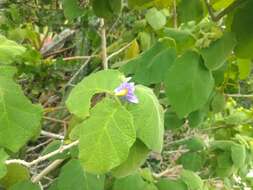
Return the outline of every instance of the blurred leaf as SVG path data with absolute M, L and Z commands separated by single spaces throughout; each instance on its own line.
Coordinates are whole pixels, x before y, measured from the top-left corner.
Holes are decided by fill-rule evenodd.
M 142 164 L 143 164 L 147 157 L 150 151 L 149 150 L 140 140 L 137 140 L 133 146 L 131 147 L 127 160 L 117 167 L 112 170 L 112 174 L 117 177 L 125 177 L 137 171 Z
M 218 113 L 224 110 L 226 103 L 225 97 L 223 93 L 217 92 L 216 93 L 213 98 L 212 101 L 211 105 L 212 109 L 212 110 L 214 113 Z
M 205 162 L 205 158 L 202 154 L 195 152 L 188 152 L 184 154 L 179 158 L 179 163 L 183 165 L 184 169 L 190 170 L 195 172 L 198 171 L 203 168 Z
M 157 185 L 158 189 L 161 190 L 188 190 L 187 186 L 182 180 L 178 180 L 164 179 L 162 178 L 158 180 Z
M 160 11 L 155 8 L 151 8 L 153 9 L 149 9 L 146 14 L 146 19 L 147 21 L 154 30 L 159 30 L 163 28 L 165 26 L 166 22 L 166 16 Z
M 159 83 L 163 81 L 166 74 L 166 71 L 170 68 L 174 61 L 176 57 L 176 53 L 174 49 L 170 47 L 172 46 L 170 44 L 171 40 L 165 39 L 163 40 L 158 42 L 151 48 L 140 55 L 136 58 L 131 60 L 124 65 L 121 69 L 126 75 L 132 74 L 133 81 L 146 85 L 154 84 Z
M 26 180 L 28 181 L 22 181 L 17 183 L 9 188 L 9 190 L 40 190 L 40 186 L 35 184 L 30 181 Z
M 18 56 L 22 55 L 25 51 L 26 49 L 22 46 L 17 44 L 16 42 L 8 40 L 8 39 L 1 35 L 0 36 L 0 64 L 9 64 L 13 62 L 17 56 Z
M 133 41 L 126 51 L 125 55 L 125 59 L 130 59 L 134 58 L 138 56 L 140 51 L 139 46 L 139 45 L 136 39 L 134 40 Z
M 5 176 L 7 172 L 7 168 L 5 164 L 5 160 L 9 157 L 7 153 L 2 149 L 0 149 L 0 179 Z
M 86 173 L 79 160 L 70 160 L 67 164 L 62 167 L 60 174 L 57 180 L 57 186 L 59 190 L 104 190 L 104 177 L 102 176 L 98 176 Z
M 156 152 L 161 152 L 162 150 L 163 145 L 164 125 L 164 115 L 162 107 L 161 107 L 157 98 L 151 89 L 148 88 L 144 86 L 138 85 L 136 87 L 136 94 L 139 100 L 139 101 L 138 105 L 129 104 L 127 107 L 128 111 L 133 115 L 134 120 L 134 124 L 136 128 L 137 132 L 137 138 L 139 138 L 147 147 L 148 148 Z
M 182 53 L 182 52 L 190 49 L 194 47 L 195 43 L 195 40 L 192 34 L 188 31 L 181 30 L 172 28 L 165 28 L 164 31 L 164 35 L 167 37 L 169 37 L 175 40 L 176 44 L 176 48 L 178 52 L 178 53 Z
M 181 127 L 182 127 L 185 122 L 184 119 L 179 118 L 176 114 L 176 113 L 170 110 L 167 110 L 165 113 L 165 129 L 170 130 L 177 129 Z
M 232 52 L 236 44 L 236 40 L 234 35 L 231 33 L 225 33 L 221 38 L 214 42 L 210 44 L 210 46 L 206 48 L 200 50 L 200 54 L 201 54 L 204 60 L 204 62 L 208 69 L 212 70 L 216 70 L 222 66 L 225 62 L 228 57 Z
M 80 16 L 82 16 L 83 13 L 83 9 L 81 8 L 79 4 L 80 2 L 77 0 L 63 0 L 63 5 L 64 15 L 70 20 L 72 20 Z
M 251 72 L 252 66 L 252 61 L 249 59 L 238 59 L 237 62 L 239 70 L 239 76 L 241 80 L 244 80 L 248 78 Z
M 253 19 L 253 13 L 252 15 L 253 9 L 253 1 L 249 0 L 236 10 L 233 21 L 232 26 L 232 30 L 236 35 L 237 41 L 237 45 L 235 49 L 235 54 L 240 58 L 253 58 L 253 52 L 252 54 L 253 44 L 253 25 L 252 27 Z
M 241 168 L 245 165 L 246 157 L 246 151 L 245 146 L 238 144 L 236 144 L 232 146 L 231 149 L 231 157 L 234 164 L 237 168 Z
M 92 6 L 95 13 L 98 17 L 107 18 L 105 19 L 113 18 L 113 16 L 117 16 L 121 11 L 122 7 L 122 0 L 102 0 L 104 1 L 98 0 L 93 0 L 92 2 Z
M 183 170 L 181 174 L 181 178 L 185 184 L 187 184 L 188 189 L 191 190 L 200 190 L 202 189 L 204 184 L 200 177 L 196 174 L 193 172 L 187 170 Z
M 204 14 L 204 5 L 202 0 L 190 0 L 192 1 L 186 0 L 181 0 L 177 7 L 178 19 L 180 23 L 186 23 L 189 21 L 193 21 L 193 20 L 197 22 L 201 20 L 203 18 Z
M 165 86 L 166 94 L 173 108 L 176 112 L 179 117 L 182 118 L 188 115 L 188 114 L 201 108 L 206 104 L 213 88 L 214 82 L 213 78 L 210 72 L 204 67 L 199 55 L 194 52 L 187 52 L 176 60 L 172 67 L 171 67 L 167 73 L 167 76 L 165 80 Z
M 17 183 L 21 182 L 25 180 L 29 180 L 30 176 L 29 171 L 26 167 L 18 164 L 10 164 L 8 165 L 7 166 L 7 174 L 0 180 L 0 184 L 4 185 L 4 187 L 8 189 L 9 188 Z

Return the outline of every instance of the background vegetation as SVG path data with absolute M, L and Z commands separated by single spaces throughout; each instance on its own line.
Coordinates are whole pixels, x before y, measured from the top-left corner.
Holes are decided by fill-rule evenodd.
M 253 158 L 253 110 L 252 106 L 253 88 L 252 60 L 253 56 L 253 0 L 63 0 L 1 0 L 0 5 L 0 167 L 0 188 L 10 190 L 37 190 L 41 189 L 58 190 L 203 190 L 250 190 L 253 186 L 252 162 Z M 128 76 L 136 85 L 135 93 L 139 100 L 137 104 L 129 103 L 116 97 L 113 90 L 126 80 Z

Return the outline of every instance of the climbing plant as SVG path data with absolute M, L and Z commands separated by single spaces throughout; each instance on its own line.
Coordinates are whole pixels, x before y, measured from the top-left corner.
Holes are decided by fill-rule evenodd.
M 41 1 L 11 0 L 0 2 L 0 100 L 0 188 L 8 190 L 37 190 L 41 189 L 58 190 L 197 190 L 250 190 L 253 186 L 253 75 L 252 71 L 253 45 L 253 0 L 84 0 L 45 0 Z

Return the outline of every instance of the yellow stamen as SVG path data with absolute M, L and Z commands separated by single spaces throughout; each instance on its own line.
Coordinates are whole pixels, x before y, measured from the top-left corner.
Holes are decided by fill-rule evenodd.
M 128 91 L 128 89 L 122 89 L 122 90 L 116 93 L 115 95 L 118 96 L 123 96 L 127 95 Z

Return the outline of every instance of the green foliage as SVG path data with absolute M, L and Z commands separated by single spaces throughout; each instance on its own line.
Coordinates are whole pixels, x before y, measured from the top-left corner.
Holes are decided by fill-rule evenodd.
M 84 10 L 80 7 L 79 2 L 78 0 L 63 0 L 64 15 L 65 15 L 67 19 L 71 20 L 75 19 L 83 14 Z
M 71 92 L 66 102 L 66 104 L 70 112 L 81 118 L 85 118 L 85 117 L 89 116 L 89 110 L 91 106 L 91 100 L 94 95 L 100 93 L 107 93 L 112 94 L 114 89 L 119 86 L 121 82 L 123 82 L 124 78 L 122 74 L 119 72 L 115 70 L 111 70 L 107 71 L 101 71 L 91 75 L 90 76 L 83 79 Z
M 162 82 L 165 78 L 166 72 L 172 65 L 176 57 L 176 53 L 174 49 L 172 48 L 171 47 L 171 40 L 167 39 L 165 39 L 156 43 L 153 47 L 146 51 L 136 58 L 129 61 L 122 67 L 122 71 L 127 75 L 132 74 L 133 80 L 139 83 L 146 85 L 154 84 Z
M 6 71 L 7 74 L 0 76 L 0 124 L 1 122 L 0 131 L 0 144 L 1 146 L 14 152 L 17 152 L 22 146 L 26 144 L 28 140 L 29 140 L 36 135 L 40 128 L 40 123 L 42 115 L 42 111 L 41 107 L 37 105 L 33 105 L 24 95 L 22 91 L 18 85 L 13 81 L 11 74 L 14 72 L 8 69 Z M 5 68 L 1 68 L 2 72 L 5 72 Z
M 32 190 L 40 190 L 40 187 L 38 185 L 34 184 L 31 182 L 27 180 L 28 181 L 22 181 L 17 183 L 9 188 L 9 190 L 29 190 L 27 189 Z
M 0 36 L 0 64 L 9 64 L 13 62 L 17 56 L 18 56 L 22 55 L 25 51 L 26 49 L 22 46 L 17 44 L 16 42 L 8 40 L 8 39 L 1 35 Z
M 158 101 L 154 93 L 149 88 L 139 85 L 137 86 L 136 87 L 136 95 L 138 96 L 139 100 L 140 101 L 138 105 L 128 105 L 127 108 L 132 115 L 133 115 L 134 121 L 134 126 L 136 127 L 137 131 L 137 137 L 144 142 L 145 145 L 150 149 L 157 152 L 161 152 L 162 150 L 163 145 L 164 125 L 164 121 L 163 110 Z M 149 112 L 144 111 L 149 109 Z
M 18 189 L 39 190 L 39 184 L 50 190 L 80 189 L 103 190 L 227 190 L 252 189 L 253 122 L 252 95 L 253 91 L 252 56 L 253 43 L 252 28 L 253 19 L 252 0 L 127 0 L 68 0 L 56 1 L 50 0 L 21 2 L 17 0 L 1 2 L 0 38 L 0 189 L 14 190 Z M 129 85 L 118 92 L 118 87 Z M 131 97 L 137 97 L 135 102 L 130 101 Z M 109 69 L 101 69 L 108 64 Z
M 155 8 L 152 8 L 151 10 L 150 8 L 146 14 L 146 19 L 147 21 L 154 30 L 159 30 L 163 28 L 165 26 L 166 22 L 166 16 L 160 11 Z
M 213 88 L 214 83 L 213 78 L 210 72 L 204 67 L 199 55 L 194 52 L 187 52 L 176 60 L 173 66 L 168 72 L 165 81 L 166 89 L 166 93 L 170 103 L 180 118 L 188 115 L 190 113 L 199 109 L 204 106 L 208 99 Z
M 127 160 L 117 167 L 112 170 L 112 174 L 117 177 L 125 177 L 133 173 L 143 164 L 146 159 L 149 152 L 149 149 L 139 140 L 138 139 L 132 147 L 131 147 Z
M 62 167 L 60 174 L 57 181 L 57 188 L 60 190 L 67 190 L 71 189 L 76 190 L 103 190 L 104 184 L 104 177 L 102 176 L 97 176 L 90 174 L 86 173 L 81 165 L 80 161 L 78 160 L 70 160 L 69 162 Z
M 92 108 L 90 118 L 86 120 L 78 126 L 80 135 L 80 141 L 79 150 L 81 163 L 85 167 L 88 172 L 95 173 L 104 173 L 117 166 L 127 159 L 129 152 L 130 148 L 133 144 L 136 138 L 136 132 L 133 123 L 133 118 L 131 114 L 121 105 L 117 102 L 115 102 L 111 99 L 107 98 Z
M 121 12 L 122 6 L 122 0 L 103 0 L 105 1 L 97 0 L 93 0 L 92 3 L 93 9 L 96 15 L 100 17 L 107 18 L 113 18 L 111 17 L 116 16 Z
M 208 69 L 213 70 L 215 70 L 221 67 L 225 62 L 227 58 L 231 53 L 236 43 L 236 41 L 234 35 L 231 33 L 225 33 L 221 38 L 214 42 L 210 44 L 210 46 L 204 49 L 201 49 L 200 52 L 205 62 L 204 62 Z
M 232 30 L 236 35 L 237 40 L 238 42 L 235 48 L 235 52 L 238 57 L 241 58 L 252 58 L 253 56 L 251 49 L 252 49 L 253 45 L 253 38 L 252 34 L 253 28 L 251 24 L 253 21 L 253 16 L 252 12 L 253 2 L 250 0 L 248 0 L 243 6 L 237 9 L 235 14 L 234 17 L 232 25 Z

